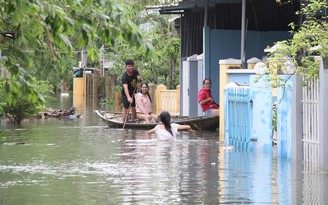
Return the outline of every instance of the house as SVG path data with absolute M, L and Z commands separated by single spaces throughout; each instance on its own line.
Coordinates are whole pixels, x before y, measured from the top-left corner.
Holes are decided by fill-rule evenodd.
M 219 60 L 229 58 L 242 59 L 242 68 L 246 68 L 245 62 L 249 59 L 255 57 L 261 59 L 265 56 L 264 49 L 273 45 L 276 41 L 285 40 L 291 37 L 289 24 L 292 22 L 301 22 L 301 19 L 295 13 L 300 7 L 300 0 L 281 0 L 279 4 L 274 0 L 183 0 L 177 5 L 163 7 L 159 9 L 160 14 L 180 14 L 180 21 L 176 20 L 180 26 L 181 48 L 181 61 L 195 54 L 203 54 L 203 61 L 204 77 L 209 77 L 212 81 L 212 93 L 215 101 L 219 102 L 219 78 Z M 182 62 L 180 68 L 180 74 L 182 67 Z M 181 90 L 187 89 L 182 87 Z M 190 92 L 197 92 L 196 90 Z

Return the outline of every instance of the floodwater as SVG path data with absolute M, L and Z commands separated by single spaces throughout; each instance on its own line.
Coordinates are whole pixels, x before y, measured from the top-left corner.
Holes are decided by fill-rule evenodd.
M 7 205 L 57 205 L 124 204 L 319 204 L 324 205 L 328 204 L 328 174 L 312 171 L 311 166 L 277 158 L 275 153 L 246 153 L 230 147 L 225 147 L 219 139 L 217 132 L 199 132 L 193 137 L 181 132 L 176 142 L 165 142 L 157 141 L 154 136 L 149 136 L 145 131 L 137 130 L 110 129 L 100 125 L 97 117 L 91 108 L 83 111 L 83 118 L 71 120 L 57 119 L 36 120 L 17 128 L 8 126 L 1 129 L 0 138 L 0 205 Z

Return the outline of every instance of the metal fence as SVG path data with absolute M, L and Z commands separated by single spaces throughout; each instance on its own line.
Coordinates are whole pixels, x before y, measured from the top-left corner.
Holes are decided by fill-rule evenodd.
M 304 162 L 313 164 L 318 166 L 319 160 L 319 83 L 315 80 L 309 80 L 307 86 L 303 87 L 302 91 L 303 95 L 303 101 L 302 99 L 303 109 L 303 144 Z

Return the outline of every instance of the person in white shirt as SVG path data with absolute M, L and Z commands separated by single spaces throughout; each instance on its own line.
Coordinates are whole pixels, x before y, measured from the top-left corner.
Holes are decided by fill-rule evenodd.
M 135 95 L 136 105 L 136 109 L 137 117 L 138 119 L 147 122 L 145 123 L 156 122 L 158 121 L 158 116 L 152 113 L 152 101 L 148 91 L 149 89 L 148 84 L 146 83 L 141 83 L 141 92 L 140 92 Z
M 188 132 L 190 135 L 194 135 L 195 131 L 188 125 L 180 125 L 175 123 L 171 123 L 171 117 L 169 112 L 163 111 L 160 115 L 159 117 L 161 122 L 163 122 L 161 124 L 157 125 L 152 129 L 148 131 L 148 134 L 151 134 L 156 133 L 158 141 L 159 140 L 174 140 L 176 139 L 177 131 L 180 130 L 188 130 Z

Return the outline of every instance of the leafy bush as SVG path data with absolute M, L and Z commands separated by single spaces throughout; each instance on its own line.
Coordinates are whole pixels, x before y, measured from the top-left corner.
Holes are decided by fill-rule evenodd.
M 8 79 L 0 82 L 0 98 L 2 102 L 0 105 L 0 110 L 3 117 L 7 117 L 15 124 L 20 124 L 25 119 L 35 115 L 39 113 L 39 111 L 43 108 L 45 100 L 43 99 L 48 99 L 52 98 L 50 95 L 52 90 L 51 85 L 46 81 L 33 81 L 34 83 L 33 87 L 35 92 L 33 96 L 29 92 L 25 92 L 24 86 L 20 83 L 12 79 Z
M 295 70 L 292 74 L 297 73 L 303 76 L 305 82 L 309 79 L 318 79 L 319 62 L 315 56 L 320 56 L 326 63 L 328 56 L 328 18 L 327 14 L 328 4 L 327 0 L 309 0 L 302 3 L 302 9 L 296 14 L 300 15 L 302 20 L 300 27 L 294 23 L 290 24 L 292 30 L 293 38 L 289 40 L 277 42 L 276 49 L 270 56 L 277 61 L 290 62 L 287 64 L 295 66 Z M 275 74 L 274 70 L 281 70 L 281 64 L 276 64 L 276 66 L 270 66 L 271 73 Z M 282 65 L 282 67 L 286 67 L 286 65 Z

